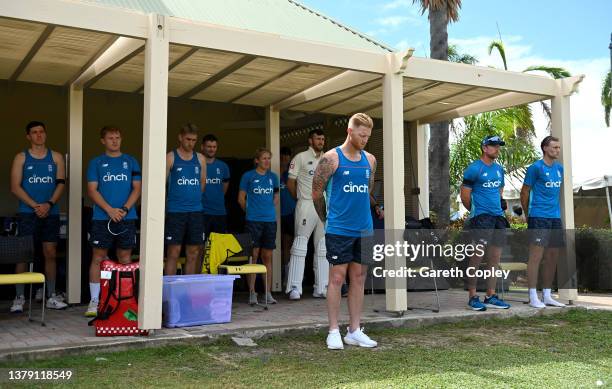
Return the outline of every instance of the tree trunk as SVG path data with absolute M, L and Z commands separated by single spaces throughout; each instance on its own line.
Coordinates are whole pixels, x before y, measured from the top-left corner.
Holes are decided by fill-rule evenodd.
M 436 227 L 441 228 L 448 226 L 450 219 L 450 185 L 449 162 L 449 121 L 430 124 L 429 159 L 429 181 L 430 189 L 429 193 L 430 209 L 436 216 Z M 429 9 L 430 37 L 430 55 L 432 59 L 444 60 L 448 60 L 448 36 L 447 29 L 448 21 L 445 9 L 433 11 Z

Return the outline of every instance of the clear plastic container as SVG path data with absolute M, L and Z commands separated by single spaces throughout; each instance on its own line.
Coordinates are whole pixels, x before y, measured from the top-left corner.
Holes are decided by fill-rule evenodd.
M 181 327 L 230 322 L 232 305 L 233 281 L 240 276 L 230 275 L 220 275 L 199 274 L 193 275 L 164 276 L 162 296 L 162 322 L 165 327 Z

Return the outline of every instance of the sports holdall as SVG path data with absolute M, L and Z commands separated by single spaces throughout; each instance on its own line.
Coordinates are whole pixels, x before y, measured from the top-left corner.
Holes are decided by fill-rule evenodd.
M 97 316 L 88 323 L 95 326 L 95 336 L 148 335 L 148 330 L 138 329 L 138 297 L 139 263 L 122 264 L 109 260 L 103 260 L 100 265 L 101 276 L 100 281 L 100 295 Z

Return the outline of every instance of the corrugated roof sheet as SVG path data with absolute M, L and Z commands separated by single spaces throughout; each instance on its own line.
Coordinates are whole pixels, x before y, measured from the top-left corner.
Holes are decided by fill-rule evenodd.
M 275 34 L 287 37 L 332 44 L 338 46 L 382 52 L 393 51 L 389 47 L 332 19 L 293 0 L 79 0 L 100 5 L 125 8 L 146 13 L 155 13 L 197 21 L 237 28 Z

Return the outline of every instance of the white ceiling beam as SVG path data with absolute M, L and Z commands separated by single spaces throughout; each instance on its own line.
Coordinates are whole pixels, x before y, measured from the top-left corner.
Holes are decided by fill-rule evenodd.
M 170 43 L 221 50 L 264 57 L 287 60 L 299 63 L 315 64 L 354 70 L 383 74 L 389 71 L 390 65 L 384 52 L 370 51 L 336 46 L 328 44 L 291 38 L 269 33 L 265 33 L 239 29 L 176 18 L 169 18 L 170 24 Z
M 74 1 L 56 0 L 20 0 L 16 1 L 0 1 L 0 17 L 5 17 L 48 24 L 109 33 L 126 36 L 147 38 L 147 24 L 148 18 L 146 14 L 140 13 L 117 7 L 106 7 L 93 4 Z
M 380 75 L 376 74 L 359 72 L 349 70 L 289 97 L 275 104 L 275 109 L 282 110 L 298 105 L 325 97 L 345 90 L 368 83 L 377 79 L 380 79 Z
M 409 57 L 404 73 L 405 77 L 462 84 L 468 86 L 476 86 L 499 89 L 510 91 L 550 96 L 556 95 L 558 88 L 555 80 L 545 76 L 514 72 L 490 68 L 417 57 Z
M 417 120 L 421 123 L 432 123 L 466 116 L 510 107 L 548 99 L 547 96 L 510 92 L 506 92 L 490 98 L 472 103 L 424 117 L 409 118 L 409 120 Z
M 83 88 L 92 84 L 97 80 L 130 58 L 144 49 L 145 41 L 143 40 L 124 37 L 120 37 L 112 43 L 87 69 L 83 71 L 80 75 L 73 83 L 76 88 Z

